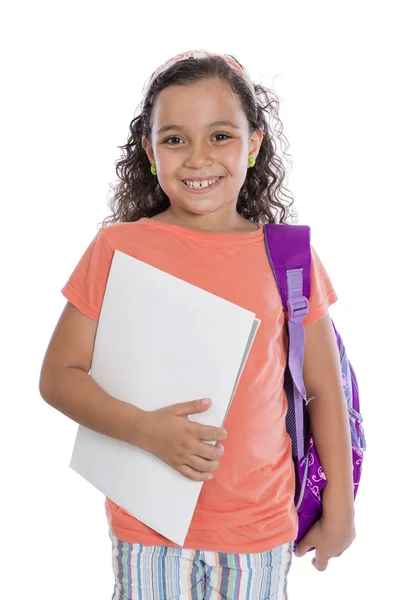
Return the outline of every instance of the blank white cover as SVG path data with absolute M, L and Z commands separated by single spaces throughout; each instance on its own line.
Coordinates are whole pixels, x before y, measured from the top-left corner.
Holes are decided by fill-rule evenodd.
M 115 251 L 99 320 L 90 375 L 110 395 L 146 410 L 154 410 L 173 404 L 206 397 L 212 398 L 213 405 L 206 413 L 190 416 L 192 420 L 216 426 L 222 425 L 260 322 L 253 313 L 206 291 L 179 279 L 119 251 Z M 184 543 L 202 485 L 187 479 L 153 455 L 135 447 L 79 426 L 71 460 L 70 467 L 112 500 L 142 522 L 178 545 Z

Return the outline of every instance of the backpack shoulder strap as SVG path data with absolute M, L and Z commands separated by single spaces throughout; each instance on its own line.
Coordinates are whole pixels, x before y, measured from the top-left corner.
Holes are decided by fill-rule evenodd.
M 282 300 L 284 310 L 287 310 L 287 302 L 289 297 L 289 293 L 287 281 L 287 271 L 302 269 L 303 290 L 301 295 L 303 295 L 309 300 L 310 294 L 311 272 L 311 264 L 310 227 L 297 225 L 275 224 L 265 224 L 265 240 L 267 252 L 273 270 L 275 275 Z
M 307 400 L 306 392 L 303 378 L 304 354 L 304 346 L 305 338 L 303 321 L 309 310 L 308 300 L 310 296 L 311 280 L 311 261 L 310 228 L 306 226 L 275 224 L 267 224 L 264 228 L 266 250 L 277 284 L 281 297 L 284 310 L 287 311 L 288 321 L 289 345 L 288 365 L 293 382 L 293 386 L 295 425 L 295 436 L 294 445 L 299 459 L 304 456 L 304 404 Z

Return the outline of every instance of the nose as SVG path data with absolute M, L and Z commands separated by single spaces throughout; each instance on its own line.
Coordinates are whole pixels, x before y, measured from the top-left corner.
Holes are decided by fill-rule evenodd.
M 212 149 L 205 143 L 199 142 L 199 143 L 191 145 L 187 153 L 185 161 L 185 167 L 190 168 L 203 169 L 204 167 L 212 165 L 213 163 Z

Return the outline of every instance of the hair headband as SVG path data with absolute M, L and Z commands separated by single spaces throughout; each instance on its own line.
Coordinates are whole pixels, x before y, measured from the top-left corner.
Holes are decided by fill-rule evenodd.
M 245 81 L 255 101 L 256 99 L 256 95 L 254 86 L 246 70 L 234 59 L 229 55 L 221 55 L 201 49 L 199 50 L 194 50 L 181 53 L 167 61 L 156 70 L 151 77 L 148 87 L 149 87 L 156 77 L 173 65 L 183 60 L 192 59 L 197 59 L 214 56 L 221 56 L 233 70 L 239 74 Z

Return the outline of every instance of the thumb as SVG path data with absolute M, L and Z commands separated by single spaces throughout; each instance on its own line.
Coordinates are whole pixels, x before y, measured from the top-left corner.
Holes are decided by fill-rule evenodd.
M 202 398 L 204 399 L 195 400 L 187 402 L 175 404 L 173 407 L 175 413 L 179 416 L 186 416 L 190 415 L 204 412 L 210 408 L 212 402 L 210 398 Z
M 301 557 L 307 554 L 307 553 L 313 546 L 313 544 L 311 543 L 309 534 L 306 534 L 301 540 L 298 544 L 294 553 L 296 557 Z

